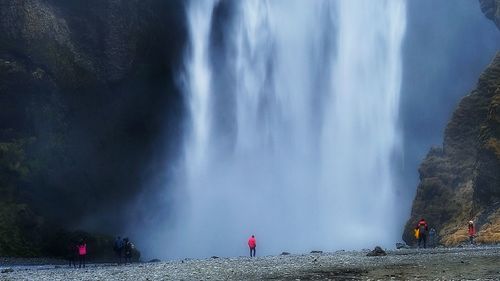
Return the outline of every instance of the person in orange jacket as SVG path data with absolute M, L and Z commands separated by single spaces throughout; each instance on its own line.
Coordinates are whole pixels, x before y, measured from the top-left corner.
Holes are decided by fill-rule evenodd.
M 256 253 L 256 240 L 254 235 L 253 235 L 249 238 L 248 243 L 248 245 L 250 249 L 250 257 L 255 257 Z
M 471 219 L 471 221 L 469 221 L 468 226 L 468 232 L 470 243 L 471 245 L 475 243 L 474 242 L 473 240 L 476 233 L 474 225 L 474 223 Z
M 420 220 L 415 228 L 417 230 L 418 230 L 419 235 L 418 236 L 418 247 L 420 248 L 423 241 L 423 247 L 426 248 L 427 236 L 428 229 L 428 225 L 424 218 L 420 219 Z

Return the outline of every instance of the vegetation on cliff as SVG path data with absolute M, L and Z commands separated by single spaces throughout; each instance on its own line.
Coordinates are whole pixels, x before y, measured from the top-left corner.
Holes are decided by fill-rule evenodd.
M 499 148 L 500 132 L 499 104 L 500 96 L 500 51 L 490 65 L 480 77 L 476 90 L 462 99 L 446 129 L 442 148 L 432 148 L 419 169 L 420 179 L 410 218 L 406 225 L 403 238 L 407 243 L 412 244 L 414 240 L 412 230 L 416 222 L 423 216 L 438 231 L 440 242 L 445 245 L 456 245 L 468 240 L 467 223 L 470 219 L 475 221 L 478 236 L 476 241 L 482 243 L 500 243 L 500 152 Z
M 63 228 L 62 232 L 81 227 L 112 233 L 125 229 L 128 220 L 125 208 L 139 192 L 151 197 L 157 187 L 144 179 L 154 179 L 159 169 L 165 170 L 164 157 L 169 155 L 169 148 L 177 141 L 182 105 L 174 74 L 180 62 L 185 37 L 182 1 L 166 1 L 156 0 L 134 1 L 97 0 L 83 1 L 49 0 L 8 0 L 0 2 L 0 192 L 0 256 L 34 256 L 55 254 L 59 250 L 52 248 L 56 229 Z
M 441 243 L 448 246 L 462 243 L 468 239 L 467 221 L 474 220 L 477 232 L 476 242 L 483 243 L 500 243 L 500 51 L 496 56 L 480 77 L 476 89 L 462 99 L 452 117 L 445 130 L 443 147 L 432 148 L 419 168 L 420 182 L 413 204 L 411 215 L 404 229 L 403 238 L 408 244 L 414 244 L 413 228 L 416 221 L 421 217 L 425 217 L 432 227 L 436 228 Z M 500 28 L 500 0 L 479 0 L 482 12 Z

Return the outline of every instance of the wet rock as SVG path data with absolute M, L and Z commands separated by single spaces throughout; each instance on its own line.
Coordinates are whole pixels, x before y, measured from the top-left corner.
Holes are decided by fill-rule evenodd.
M 314 254 L 322 254 L 323 252 L 324 251 L 314 250 L 309 253 Z
M 154 263 L 161 262 L 161 260 L 159 259 L 152 259 L 148 262 L 150 263 Z
M 131 181 L 141 169 L 136 158 L 149 151 L 149 145 L 164 126 L 158 116 L 166 114 L 174 116 L 173 124 L 179 123 L 183 114 L 173 113 L 182 100 L 180 92 L 174 84 L 175 76 L 169 66 L 181 61 L 178 55 L 184 51 L 186 33 L 183 1 L 141 0 L 100 0 L 88 2 L 49 0 L 1 0 L 0 5 L 0 68 L 1 94 L 0 112 L 2 120 L 1 141 L 18 145 L 24 152 L 25 144 L 20 144 L 22 139 L 30 140 L 31 151 L 26 150 L 26 158 L 42 164 L 39 173 L 64 179 L 49 183 L 36 183 L 30 179 L 38 173 L 21 178 L 27 183 L 25 191 L 30 204 L 15 196 L 2 208 L 9 219 L 1 224 L 11 231 L 2 234 L 2 241 L 27 241 L 28 243 L 10 243 L 0 251 L 0 256 L 49 256 L 63 254 L 67 243 L 59 238 L 59 230 L 72 229 L 74 217 L 92 217 L 97 225 L 104 225 L 109 221 L 114 222 L 106 228 L 112 229 L 125 223 L 125 218 L 118 215 L 124 211 L 126 205 L 142 188 Z M 75 195 L 86 183 L 80 180 L 72 182 L 69 178 L 84 179 L 86 172 L 99 182 L 108 182 L 104 190 L 95 185 L 81 195 L 87 199 L 68 196 L 59 206 L 61 210 L 71 209 L 74 213 L 54 212 L 44 204 L 58 199 L 62 191 Z M 63 150 L 72 157 L 63 159 L 83 166 L 69 168 L 53 169 L 51 165 L 61 149 L 75 147 L 76 151 Z M 89 243 L 93 258 L 110 260 L 115 256 L 112 250 L 112 246 Z M 91 211 L 109 206 L 107 194 L 123 193 L 115 198 L 117 209 L 110 220 Z M 129 129 L 135 125 L 119 117 L 126 115 L 131 107 L 149 126 L 140 129 L 142 133 Z M 120 152 L 122 142 L 126 146 L 132 138 L 137 140 L 134 152 L 125 157 L 134 167 L 121 168 L 119 163 L 125 158 Z M 119 134 L 109 133 L 102 116 L 119 126 Z M 16 187 L 20 177 L 13 172 L 12 182 L 3 194 L 10 194 L 10 186 Z M 114 172 L 104 172 L 89 162 L 100 162 Z M 17 158 L 13 162 L 22 170 L 28 162 Z M 109 248 L 110 256 L 95 257 L 103 252 L 101 245 Z M 36 186 L 43 190 L 44 199 L 37 195 Z M 87 143 L 85 152 L 74 143 Z M 88 134 L 80 135 L 82 128 L 91 128 Z M 95 146 L 104 149 L 104 154 L 96 153 Z M 4 191 L 6 177 L 2 177 L 0 185 Z M 26 215 L 9 209 L 22 208 Z M 82 204 L 90 200 L 92 204 L 84 208 Z M 46 124 L 50 129 L 37 130 Z M 117 107 L 111 100 L 121 101 Z M 45 137 L 39 137 L 42 130 Z
M 214 259 L 218 259 L 220 257 L 216 256 L 213 256 L 210 258 Z
M 381 247 L 377 246 L 373 250 L 366 255 L 367 256 L 386 256 L 387 254 Z
M 495 22 L 498 28 L 500 28 L 500 0 L 479 0 L 482 12 L 484 13 L 487 18 Z
M 282 252 L 281 255 L 282 256 L 290 255 L 290 253 L 288 252 Z
M 396 248 L 399 249 L 408 249 L 411 247 L 409 246 L 405 243 L 396 243 Z
M 0 272 L 3 273 L 10 273 L 15 271 L 11 268 L 7 268 L 5 269 L 4 269 Z

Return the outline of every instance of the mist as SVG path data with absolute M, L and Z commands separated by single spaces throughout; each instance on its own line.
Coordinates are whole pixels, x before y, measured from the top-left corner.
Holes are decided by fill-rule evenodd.
M 341 1 L 305 3 L 299 2 L 224 2 L 210 1 L 185 3 L 188 39 L 184 54 L 184 65 L 177 70 L 178 85 L 184 96 L 183 137 L 176 148 L 175 156 L 165 156 L 165 171 L 147 182 L 154 187 L 163 186 L 163 192 L 142 192 L 131 209 L 137 223 L 129 230 L 146 256 L 166 258 L 246 255 L 246 238 L 253 233 L 257 236 L 260 254 L 277 254 L 282 251 L 301 252 L 312 250 L 359 249 L 378 245 L 392 247 L 400 238 L 418 182 L 418 166 L 431 146 L 440 145 L 444 128 L 460 98 L 474 88 L 477 80 L 499 46 L 500 39 L 493 23 L 485 19 L 476 1 L 429 1 L 386 2 L 378 7 L 365 3 L 371 9 L 383 9 L 364 16 L 358 0 L 348 4 Z M 369 42 L 370 34 L 377 34 L 377 38 Z M 373 229 L 384 229 L 373 236 Z M 386 35 L 400 32 L 395 38 Z M 371 48 L 362 48 L 366 41 Z
M 245 247 L 245 237 L 254 234 L 260 239 L 261 254 L 270 254 L 285 250 L 300 252 L 319 248 L 323 249 L 358 248 L 378 243 L 388 246 L 397 240 L 397 225 L 394 220 L 394 187 L 391 176 L 390 163 L 400 138 L 397 128 L 397 116 L 402 75 L 401 49 L 405 28 L 405 2 L 372 3 L 368 1 L 338 2 L 320 1 L 313 5 L 305 2 L 244 2 L 225 7 L 225 2 L 191 2 L 187 9 L 190 44 L 186 57 L 186 67 L 183 80 L 189 114 L 186 121 L 185 149 L 179 164 L 184 171 L 176 191 L 172 223 L 159 232 L 166 238 L 169 257 L 224 255 L 238 255 Z M 231 9 L 235 16 L 227 20 L 221 42 L 214 42 L 212 35 L 217 9 Z M 391 235 L 369 231 L 379 224 L 378 217 L 385 217 L 392 227 Z M 343 214 L 340 227 L 335 214 Z M 368 22 L 369 14 L 379 14 Z M 221 104 L 219 94 L 227 98 Z M 212 57 L 222 58 L 219 62 Z

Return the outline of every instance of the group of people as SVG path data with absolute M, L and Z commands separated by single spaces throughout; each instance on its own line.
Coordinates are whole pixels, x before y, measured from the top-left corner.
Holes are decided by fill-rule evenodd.
M 429 232 L 429 228 L 427 223 L 425 219 L 421 218 L 423 219 L 420 219 L 415 228 L 414 233 L 415 231 L 415 236 L 418 242 L 418 244 L 417 244 L 419 248 L 423 246 L 423 248 L 427 248 L 427 242 L 429 237 L 431 241 L 435 240 L 436 232 L 433 227 Z M 468 231 L 469 241 L 471 245 L 474 244 L 474 238 L 476 234 L 475 225 L 474 227 L 474 223 L 472 220 L 468 222 Z
M 77 267 L 76 263 L 77 259 L 79 264 L 78 267 L 81 268 L 85 268 L 86 262 L 87 248 L 87 244 L 86 244 L 84 239 L 81 239 L 78 243 L 70 242 L 67 247 L 67 257 L 69 262 L 69 266 L 72 267 L 76 268 Z
M 118 236 L 114 242 L 113 248 L 119 264 L 121 264 L 123 258 L 125 263 L 131 262 L 134 246 L 128 238 L 122 238 Z M 84 240 L 82 238 L 76 245 L 72 243 L 68 246 L 68 253 L 69 265 L 76 267 L 76 261 L 78 258 L 79 264 L 79 268 L 85 267 L 85 261 L 87 253 L 87 246 Z M 428 224 L 424 218 L 420 219 L 415 228 L 415 236 L 418 241 L 418 247 L 427 248 L 428 237 L 433 240 L 436 232 L 432 227 L 430 231 L 429 230 Z M 256 257 L 256 247 L 257 245 L 255 235 L 252 235 L 248 240 L 248 245 L 250 252 L 250 257 Z M 469 240 L 472 245 L 474 242 L 474 238 L 476 233 L 473 220 L 468 222 L 468 230 Z
M 67 258 L 69 262 L 69 266 L 76 268 L 78 263 L 78 268 L 85 268 L 86 264 L 87 249 L 87 245 L 84 239 L 80 239 L 76 244 L 73 240 L 67 244 Z M 122 239 L 118 236 L 114 242 L 113 249 L 120 264 L 122 263 L 122 257 L 125 263 L 131 262 L 134 246 L 127 237 Z
M 119 264 L 123 263 L 122 262 L 122 258 L 123 258 L 125 263 L 127 263 L 131 262 L 132 255 L 134 247 L 134 246 L 129 239 L 130 238 L 125 238 L 121 239 L 119 235 L 115 240 L 113 247 L 113 249 L 117 258 Z

